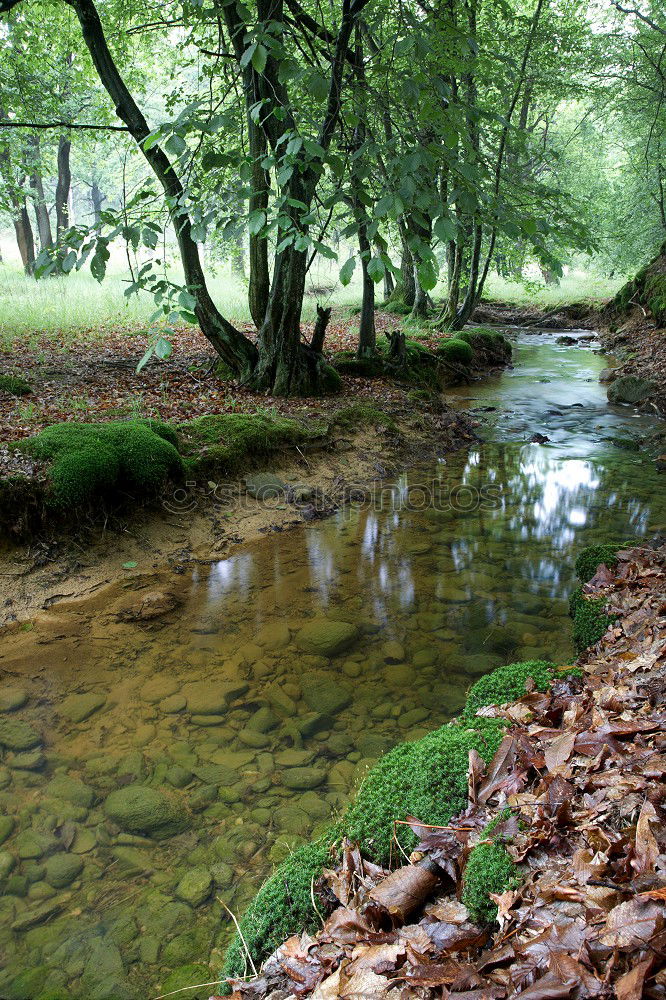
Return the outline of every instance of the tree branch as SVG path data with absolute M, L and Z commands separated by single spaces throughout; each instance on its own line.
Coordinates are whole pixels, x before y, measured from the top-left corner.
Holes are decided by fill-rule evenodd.
M 8 121 L 1 121 L 0 128 L 21 128 L 35 130 L 62 128 L 77 130 L 93 130 L 123 132 L 129 132 L 127 126 L 84 124 L 65 122 L 39 123 Z

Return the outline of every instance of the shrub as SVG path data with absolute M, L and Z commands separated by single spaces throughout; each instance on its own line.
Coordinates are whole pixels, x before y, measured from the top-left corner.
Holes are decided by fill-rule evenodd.
M 464 711 L 466 717 L 474 716 L 478 709 L 487 705 L 500 705 L 515 701 L 525 695 L 527 682 L 530 678 L 538 691 L 547 691 L 552 684 L 555 665 L 549 661 L 534 660 L 503 665 L 475 682 L 469 692 Z
M 23 378 L 19 376 L 9 375 L 0 375 L 0 391 L 16 396 L 23 396 L 31 393 L 32 390 L 30 384 Z
M 107 423 L 67 423 L 50 426 L 23 444 L 23 448 L 36 457 L 49 462 L 49 502 L 57 507 L 74 507 L 113 493 L 129 492 L 145 498 L 156 495 L 168 479 L 180 477 L 184 468 L 174 442 L 174 430 L 155 421 L 143 422 L 114 421 Z
M 613 570 L 617 564 L 617 554 L 622 548 L 624 543 L 590 544 L 581 550 L 575 562 L 575 571 L 581 583 L 586 583 L 593 578 L 599 565 L 604 565 Z
M 312 882 L 317 880 L 326 864 L 331 860 L 330 844 L 336 838 L 331 834 L 312 843 L 301 846 L 282 863 L 260 889 L 240 922 L 240 929 L 253 960 L 258 964 L 273 951 L 288 937 L 304 929 L 312 931 L 318 926 L 318 919 L 312 905 Z M 246 968 L 245 952 L 238 932 L 227 951 L 221 977 L 241 976 L 252 970 Z
M 452 338 L 445 341 L 438 346 L 437 351 L 438 356 L 447 362 L 454 364 L 466 366 L 472 363 L 474 353 L 471 345 L 464 340 L 457 338 Z
M 490 900 L 489 893 L 501 893 L 518 885 L 517 868 L 503 844 L 494 842 L 477 845 L 471 852 L 464 872 L 463 883 L 462 901 L 468 909 L 473 920 L 479 924 L 493 923 L 497 917 L 497 905 Z

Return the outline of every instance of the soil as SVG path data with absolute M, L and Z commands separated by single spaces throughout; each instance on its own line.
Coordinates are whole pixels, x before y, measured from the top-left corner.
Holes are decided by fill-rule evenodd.
M 383 407 L 397 420 L 399 432 L 369 427 L 347 437 L 338 437 L 328 451 L 285 454 L 281 459 L 273 458 L 270 471 L 288 484 L 305 484 L 316 489 L 315 502 L 293 503 L 260 502 L 247 494 L 242 479 L 206 485 L 165 498 L 161 507 L 145 508 L 103 523 L 95 523 L 68 536 L 45 537 L 22 546 L 6 546 L 0 553 L 0 576 L 6 597 L 0 609 L 0 626 L 15 626 L 57 603 L 91 595 L 132 571 L 151 573 L 165 565 L 180 573 L 188 562 L 212 562 L 223 558 L 237 546 L 271 532 L 288 530 L 307 521 L 333 513 L 340 505 L 354 500 L 356 491 L 369 489 L 403 469 L 469 444 L 475 437 L 475 423 L 468 417 L 444 406 L 435 411 L 415 413 L 413 404 L 408 404 L 404 402 Z
M 634 375 L 654 381 L 658 387 L 657 391 L 648 403 L 660 413 L 666 413 L 666 329 L 658 328 L 650 317 L 645 315 L 641 308 L 632 309 L 620 327 L 607 327 L 602 316 L 601 325 L 601 339 L 604 349 L 619 359 L 620 363 L 613 371 L 614 376 Z

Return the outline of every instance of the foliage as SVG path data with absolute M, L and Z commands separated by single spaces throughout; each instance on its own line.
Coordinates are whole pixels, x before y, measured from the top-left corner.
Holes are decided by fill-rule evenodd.
M 32 390 L 30 384 L 24 378 L 17 376 L 0 374 L 0 391 L 16 396 L 22 396 L 30 394 Z
M 472 346 L 465 340 L 456 337 L 445 340 L 437 349 L 437 353 L 443 360 L 454 364 L 466 366 L 471 364 L 473 359 L 474 353 Z
M 489 899 L 489 893 L 499 894 L 518 885 L 517 867 L 503 844 L 494 841 L 490 843 L 481 843 L 474 847 L 468 859 L 465 869 L 463 883 L 462 901 L 468 909 L 473 920 L 483 925 L 494 922 L 497 917 L 497 905 Z
M 549 661 L 534 660 L 508 664 L 500 666 L 474 683 L 467 696 L 464 712 L 466 717 L 474 716 L 478 709 L 488 705 L 501 705 L 517 700 L 525 694 L 527 681 L 531 679 L 536 690 L 544 692 L 549 689 L 553 680 L 555 665 Z
M 24 442 L 21 447 L 35 457 L 50 462 L 50 503 L 60 508 L 75 507 L 109 495 L 131 494 L 142 499 L 154 497 L 169 479 L 179 479 L 183 471 L 182 461 L 175 445 L 176 438 L 173 429 L 156 421 L 140 421 L 132 422 L 115 421 L 107 423 L 70 423 L 51 426 Z

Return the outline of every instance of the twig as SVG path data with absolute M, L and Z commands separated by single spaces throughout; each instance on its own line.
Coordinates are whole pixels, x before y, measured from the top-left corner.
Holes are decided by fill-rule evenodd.
M 152 998 L 152 1000 L 164 1000 L 165 997 L 169 997 L 182 992 L 209 986 L 217 986 L 221 984 L 221 980 L 216 980 L 216 981 L 204 983 L 199 983 L 191 986 L 183 987 L 165 994 L 160 995 L 157 997 Z
M 315 912 L 319 918 L 322 924 L 322 928 L 325 924 L 325 921 L 316 904 L 314 890 L 314 874 L 311 879 L 310 888 L 310 893 L 312 905 Z

